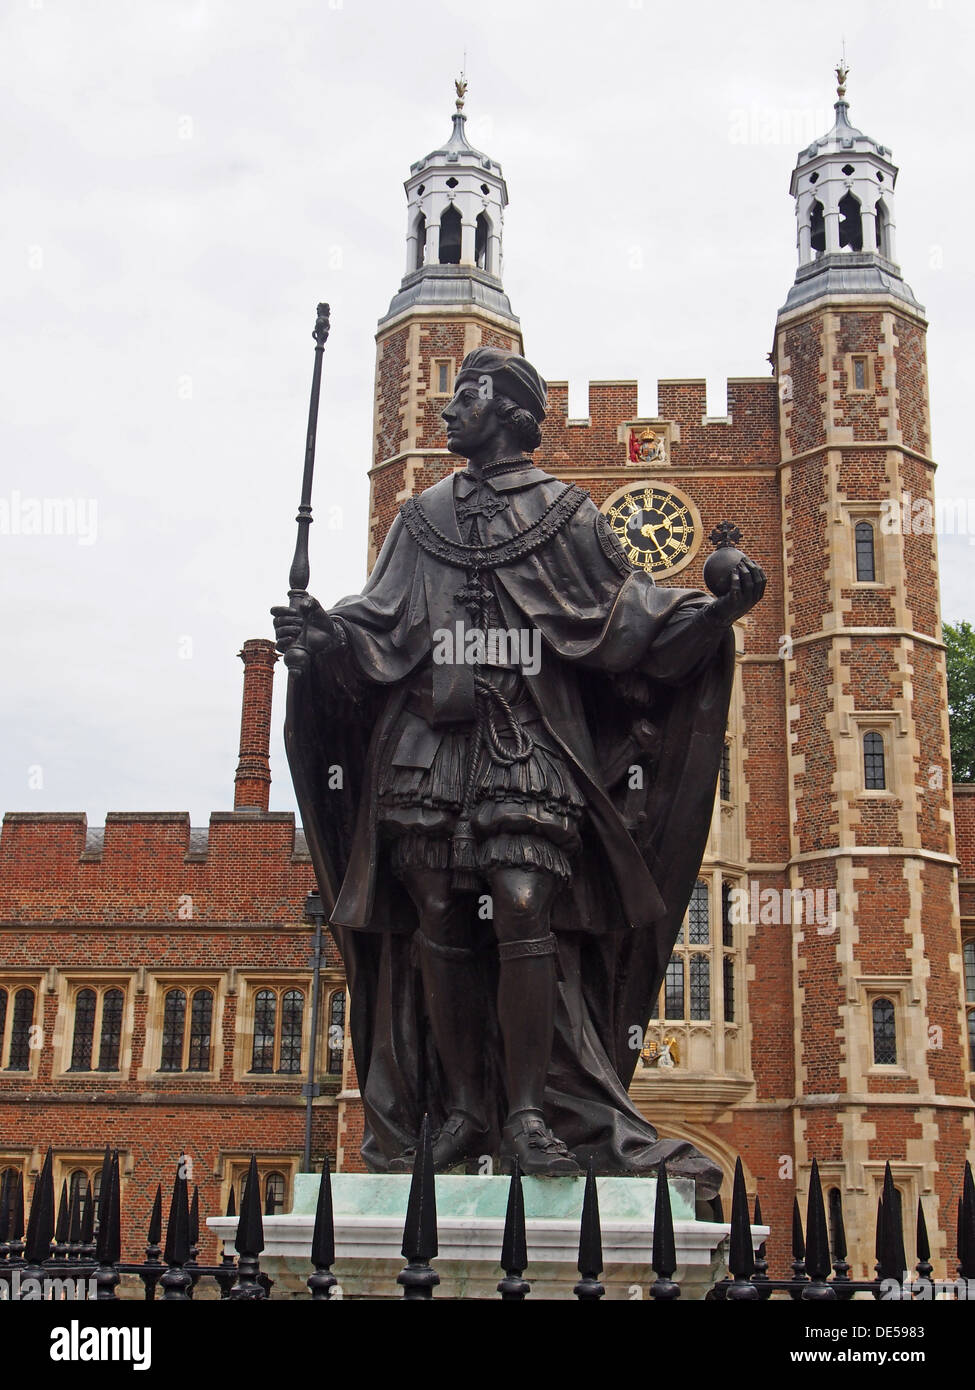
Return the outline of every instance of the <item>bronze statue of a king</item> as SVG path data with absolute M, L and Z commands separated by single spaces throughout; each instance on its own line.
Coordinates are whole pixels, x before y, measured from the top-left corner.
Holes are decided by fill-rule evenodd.
M 722 1178 L 717 1168 L 685 1141 L 661 1140 L 627 1095 L 646 1027 L 698 872 L 710 824 L 733 673 L 732 623 L 762 598 L 766 576 L 742 557 L 723 597 L 655 584 L 632 565 L 587 493 L 534 465 L 546 404 L 546 384 L 524 357 L 485 345 L 465 357 L 444 417 L 449 449 L 467 465 L 402 505 L 363 591 L 325 610 L 315 602 L 272 609 L 280 651 L 301 639 L 312 656 L 307 674 L 289 682 L 286 743 L 307 839 L 349 983 L 351 1037 L 365 1113 L 364 1159 L 373 1171 L 404 1171 L 411 1165 L 424 1113 L 432 1118 L 438 1171 L 490 1154 L 532 1175 L 573 1175 L 592 1158 L 599 1173 L 648 1173 L 665 1159 L 670 1173 L 696 1178 L 699 1198 L 713 1196 Z

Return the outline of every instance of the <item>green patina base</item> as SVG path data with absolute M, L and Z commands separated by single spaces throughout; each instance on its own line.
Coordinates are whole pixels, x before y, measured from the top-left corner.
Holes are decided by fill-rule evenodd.
M 336 1174 L 331 1179 L 335 1215 L 405 1217 L 411 1179 L 408 1175 Z M 439 1219 L 504 1218 L 510 1179 L 500 1176 L 447 1175 L 436 1177 L 436 1200 Z M 652 1222 L 656 1193 L 656 1178 L 598 1177 L 597 1184 L 601 1221 L 630 1220 L 648 1225 Z M 522 1180 L 526 1219 L 578 1220 L 581 1215 L 585 1178 L 526 1178 Z M 668 1182 L 674 1222 L 695 1220 L 695 1185 L 691 1178 L 670 1178 Z M 292 1215 L 314 1215 L 320 1180 L 319 1175 L 302 1173 L 295 1176 Z

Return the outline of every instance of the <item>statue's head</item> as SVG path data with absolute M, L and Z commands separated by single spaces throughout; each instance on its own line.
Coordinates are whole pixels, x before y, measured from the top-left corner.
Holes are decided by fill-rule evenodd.
M 454 396 L 442 415 L 447 425 L 447 440 L 449 451 L 469 458 L 498 438 L 505 437 L 515 451 L 532 452 L 541 442 L 540 422 L 545 418 L 547 399 L 546 384 L 537 371 L 524 357 L 505 349 L 483 346 L 465 356 L 455 382 Z

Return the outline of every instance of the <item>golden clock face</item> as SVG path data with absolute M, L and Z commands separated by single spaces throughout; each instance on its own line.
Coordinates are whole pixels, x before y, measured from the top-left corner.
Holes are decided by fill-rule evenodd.
M 637 486 L 624 492 L 607 507 L 605 513 L 631 564 L 656 574 L 682 567 L 689 559 L 697 538 L 696 520 L 687 502 L 668 488 L 651 484 Z

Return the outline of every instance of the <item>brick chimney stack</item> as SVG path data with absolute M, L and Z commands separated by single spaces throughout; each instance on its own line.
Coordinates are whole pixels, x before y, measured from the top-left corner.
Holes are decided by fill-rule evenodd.
M 244 681 L 239 756 L 235 779 L 235 810 L 268 811 L 270 782 L 269 747 L 273 681 L 273 669 L 278 657 L 271 639 L 247 639 L 238 654 L 244 663 Z

